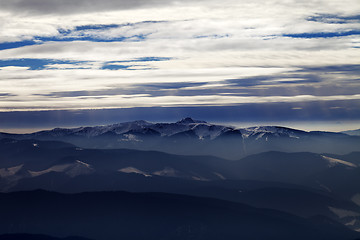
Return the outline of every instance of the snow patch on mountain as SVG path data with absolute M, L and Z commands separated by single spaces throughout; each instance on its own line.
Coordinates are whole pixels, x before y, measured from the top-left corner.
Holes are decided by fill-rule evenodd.
M 89 174 L 95 171 L 94 170 L 89 164 L 88 164 L 78 160 L 76 160 L 76 163 L 71 166 L 65 173 L 71 177 L 76 177 L 76 176 Z
M 332 192 L 330 188 L 323 184 L 318 181 L 317 182 L 321 188 L 329 192 Z
M 345 224 L 347 226 L 354 226 L 356 222 L 356 219 L 353 219 L 353 220 Z
M 328 208 L 329 208 L 331 212 L 332 212 L 340 218 L 351 217 L 356 217 L 360 216 L 360 213 L 344 209 L 340 209 L 329 206 Z
M 61 165 L 56 165 L 44 170 L 40 171 L 30 171 L 29 169 L 29 173 L 30 173 L 32 177 L 36 177 L 47 173 L 54 172 L 65 172 L 65 170 L 69 168 L 73 164 L 65 164 Z
M 222 180 L 226 180 L 226 178 L 221 174 L 216 172 L 212 172 Z
M 193 130 L 195 134 L 200 138 L 198 139 L 210 139 L 212 140 L 216 138 L 222 134 L 223 133 L 229 130 L 233 130 L 232 128 L 224 126 L 216 125 L 205 123 L 195 123 L 197 124 L 192 124 L 191 130 Z
M 177 177 L 178 175 L 176 170 L 170 167 L 166 167 L 162 170 L 153 172 L 152 174 L 155 175 L 160 176 L 173 177 Z
M 89 164 L 88 164 L 78 160 L 77 159 L 74 163 L 55 165 L 47 169 L 40 171 L 28 171 L 32 177 L 35 177 L 52 172 L 62 172 L 71 177 L 75 177 L 79 175 L 89 174 L 95 171 L 94 170 Z
M 357 166 L 354 164 L 349 162 L 334 158 L 329 157 L 322 155 L 321 156 L 321 157 L 329 162 L 329 167 L 333 167 L 337 165 L 344 165 L 350 167 L 356 168 Z
M 360 206 L 360 193 L 358 193 L 354 195 L 351 199 L 353 202 L 359 206 Z
M 244 137 L 247 138 L 254 136 L 255 137 L 256 135 L 256 140 L 262 139 L 261 138 L 265 135 L 270 134 L 278 137 L 283 136 L 287 136 L 287 137 L 299 139 L 301 134 L 308 133 L 304 131 L 277 126 L 255 126 L 257 127 L 241 128 L 237 129 L 240 130 Z
M 0 176 L 1 178 L 5 178 L 13 176 L 21 170 L 23 166 L 23 164 L 21 164 L 21 165 L 13 167 L 7 168 L 1 168 L 0 171 Z
M 122 136 L 126 137 L 120 140 L 123 141 L 139 142 L 142 142 L 142 140 L 138 139 L 138 137 L 136 135 L 132 134 L 125 134 Z
M 133 167 L 125 167 L 127 168 L 123 168 L 118 170 L 119 172 L 128 173 L 134 173 L 142 175 L 146 177 L 151 177 L 153 176 L 147 173 L 145 173 L 145 172 Z
M 198 176 L 192 176 L 191 179 L 198 181 L 211 181 L 209 179 Z

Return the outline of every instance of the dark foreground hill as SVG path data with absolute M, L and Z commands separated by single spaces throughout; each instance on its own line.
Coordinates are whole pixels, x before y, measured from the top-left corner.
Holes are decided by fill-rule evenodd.
M 91 239 L 79 237 L 71 237 L 59 238 L 45 235 L 33 234 L 2 234 L 4 235 L 0 235 L 0 240 L 91 240 Z
M 247 205 L 209 198 L 203 198 L 180 195 L 160 193 L 99 192 L 95 193 L 62 194 L 37 190 L 29 192 L 0 193 L 0 233 L 10 233 L 23 232 L 35 234 L 44 234 L 58 237 L 71 236 L 79 236 L 102 240 L 123 239 L 131 240 L 142 239 L 174 239 L 184 240 L 189 239 L 198 240 L 239 239 L 256 240 L 260 239 L 277 240 L 285 239 L 304 240 L 353 240 L 359 237 L 358 233 L 352 231 L 324 217 L 313 218 L 308 220 L 278 211 L 251 207 Z

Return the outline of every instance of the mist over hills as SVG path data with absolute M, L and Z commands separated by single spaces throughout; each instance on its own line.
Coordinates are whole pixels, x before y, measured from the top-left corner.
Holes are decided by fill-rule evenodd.
M 82 127 L 69 129 L 61 128 L 57 128 L 47 131 L 42 131 L 29 134 L 14 134 L 0 133 L 0 138 L 54 140 L 68 142 L 84 148 L 96 148 L 105 149 L 123 148 L 143 150 L 154 150 L 176 154 L 187 155 L 211 155 L 229 159 L 236 159 L 257 153 L 269 151 L 330 153 L 337 154 L 346 154 L 357 150 L 360 145 L 360 136 L 352 136 L 342 133 L 338 133 L 315 131 L 308 132 L 279 126 L 264 126 L 244 128 L 238 128 L 213 124 L 198 120 L 194 120 L 190 118 L 186 118 L 174 123 L 152 123 L 141 120 L 142 121 L 127 122 L 104 126 L 86 127 Z
M 0 234 L 11 234 L 0 237 L 13 237 L 21 233 L 41 234 L 56 237 L 77 236 L 94 239 L 117 239 L 121 237 L 128 239 L 224 239 L 237 239 L 241 237 L 248 239 L 359 239 L 360 223 L 360 166 L 359 137 L 341 133 L 321 132 L 310 132 L 275 126 L 254 127 L 243 129 L 211 124 L 189 118 L 174 123 L 153 123 L 138 121 L 105 126 L 64 129 L 56 129 L 28 134 L 0 134 L 0 202 L 1 210 L 7 217 L 3 219 Z M 126 193 L 121 191 L 140 192 L 144 194 Z M 55 230 L 60 223 L 62 230 Z
M 60 192 L 74 193 L 88 191 L 116 191 L 123 190 L 141 192 L 164 192 L 216 198 L 247 204 L 257 207 L 274 209 L 283 211 L 303 217 L 309 217 L 321 215 L 337 221 L 355 230 L 360 228 L 360 205 L 356 200 L 359 194 L 360 184 L 359 163 L 360 151 L 345 155 L 321 154 L 303 152 L 299 153 L 268 152 L 252 155 L 236 161 L 228 160 L 210 156 L 198 156 L 176 155 L 154 151 L 143 151 L 127 149 L 83 149 L 67 143 L 53 141 L 0 139 L 0 151 L 4 154 L 0 155 L 0 187 L 3 192 L 43 189 Z
M 343 131 L 342 133 L 344 133 L 350 135 L 356 136 L 360 136 L 360 129 L 356 129 L 356 130 Z

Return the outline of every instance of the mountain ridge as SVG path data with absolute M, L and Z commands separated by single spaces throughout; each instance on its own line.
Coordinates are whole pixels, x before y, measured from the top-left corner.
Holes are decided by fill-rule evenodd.
M 322 152 L 337 154 L 345 154 L 357 150 L 360 143 L 360 136 L 352 136 L 342 133 L 315 131 L 308 132 L 301 130 L 278 126 L 262 126 L 242 128 L 209 123 L 201 120 L 195 120 L 191 118 L 185 118 L 173 123 L 153 123 L 142 120 L 114 124 L 102 126 L 70 128 L 59 128 L 27 134 L 16 134 L 0 133 L 0 138 L 28 139 L 49 140 L 57 140 L 70 143 L 85 148 L 105 148 L 109 149 L 114 148 L 125 148 L 143 150 L 156 150 L 173 154 L 202 155 L 212 155 L 229 159 L 238 159 L 245 156 L 266 151 L 286 151 L 299 152 L 304 151 L 321 153 Z

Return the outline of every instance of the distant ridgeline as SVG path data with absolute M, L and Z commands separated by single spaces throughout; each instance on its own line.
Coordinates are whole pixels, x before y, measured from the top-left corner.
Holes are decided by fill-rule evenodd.
M 319 132 L 308 132 L 276 126 L 256 127 L 243 129 L 211 124 L 189 118 L 173 123 L 153 123 L 139 121 L 103 126 L 68 129 L 56 129 L 28 134 L 0 134 L 0 240 L 23 239 L 63 240 L 88 239 L 100 240 L 125 239 L 192 239 L 196 240 L 239 239 L 351 240 L 360 239 L 360 200 L 360 137 L 341 133 Z
M 194 120 L 190 118 L 186 118 L 174 123 L 153 123 L 142 121 L 127 122 L 105 126 L 86 127 L 82 127 L 70 129 L 56 128 L 48 131 L 42 131 L 30 134 L 14 134 L 0 133 L 0 138 L 25 139 L 50 140 L 62 141 L 70 143 L 83 148 L 91 148 L 106 149 L 123 148 L 143 150 L 154 150 L 176 154 L 187 155 L 211 155 L 229 159 L 239 159 L 242 157 L 257 153 L 269 151 L 302 152 L 330 153 L 337 154 L 344 154 L 359 150 L 360 142 L 360 136 L 353 136 L 343 133 L 338 133 L 314 131 L 309 132 L 277 126 L 265 126 L 245 128 L 240 128 L 211 124 L 204 121 Z

